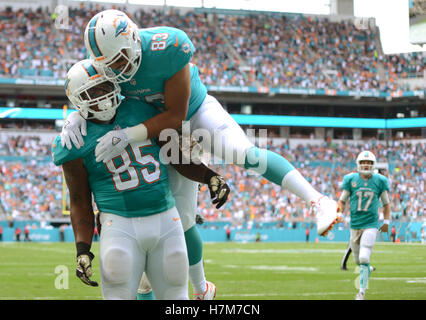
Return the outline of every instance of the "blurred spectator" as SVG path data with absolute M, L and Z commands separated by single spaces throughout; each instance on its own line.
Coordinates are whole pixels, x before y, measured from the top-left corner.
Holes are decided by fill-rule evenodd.
M 26 224 L 24 228 L 25 237 L 24 240 L 26 241 L 30 241 L 30 228 L 29 224 Z
M 20 242 L 20 237 L 21 231 L 19 227 L 18 226 L 15 230 L 15 237 L 16 241 Z
M 395 226 L 392 226 L 391 231 L 391 241 L 394 242 L 395 242 L 396 238 L 396 230 Z

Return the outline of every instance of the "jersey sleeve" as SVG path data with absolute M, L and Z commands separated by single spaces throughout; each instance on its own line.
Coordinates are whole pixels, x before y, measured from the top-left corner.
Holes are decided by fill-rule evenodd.
M 74 147 L 70 150 L 69 151 L 66 147 L 62 147 L 61 143 L 61 139 L 60 136 L 57 136 L 52 144 L 52 155 L 53 161 L 56 166 L 59 166 L 69 161 L 77 159 L 82 157 L 80 150 L 79 150 Z
M 345 190 L 349 191 L 350 193 L 351 189 L 351 175 L 345 175 L 343 179 L 342 185 L 342 189 Z
M 176 29 L 176 33 L 172 37 L 173 44 L 170 47 L 170 74 L 169 78 L 184 67 L 191 59 L 195 50 L 194 46 L 186 33 L 182 30 Z

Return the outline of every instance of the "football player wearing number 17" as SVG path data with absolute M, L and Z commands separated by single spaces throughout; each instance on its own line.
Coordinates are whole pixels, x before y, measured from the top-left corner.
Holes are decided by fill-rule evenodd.
M 143 272 L 148 276 L 156 299 L 188 299 L 188 258 L 182 224 L 169 185 L 167 169 L 160 161 L 160 147 L 154 139 L 150 139 L 129 143 L 122 153 L 105 162 L 96 162 L 95 155 L 96 140 L 112 129 L 135 125 L 159 113 L 155 108 L 148 105 L 140 106 L 144 102 L 130 98 L 120 101 L 120 89 L 117 84 L 106 79 L 93 65 L 91 60 L 83 60 L 74 65 L 68 72 L 65 84 L 67 96 L 79 110 L 79 114 L 87 120 L 87 134 L 83 148 L 69 150 L 61 146 L 59 135 L 54 142 L 52 151 L 54 163 L 62 166 L 70 196 L 71 220 L 75 237 L 77 252 L 77 276 L 88 285 L 97 286 L 96 282 L 90 279 L 92 274 L 91 265 L 94 255 L 90 252 L 94 226 L 94 217 L 92 205 L 92 193 L 100 214 L 100 261 L 102 292 L 104 299 L 136 299 L 137 291 Z M 222 205 L 229 193 L 229 188 L 222 178 L 202 164 L 192 163 L 188 165 L 175 165 L 177 170 L 186 177 L 202 183 L 207 183 L 218 205 Z
M 336 202 L 314 189 L 292 164 L 282 156 L 269 150 L 258 148 L 248 138 L 242 129 L 214 97 L 208 94 L 205 86 L 200 79 L 197 66 L 190 62 L 195 49 L 191 41 L 185 32 L 179 29 L 164 26 L 141 29 L 123 12 L 116 10 L 106 10 L 97 14 L 89 21 L 84 34 L 85 45 L 94 64 L 100 68 L 110 80 L 117 81 L 120 85 L 122 94 L 127 97 L 135 97 L 156 107 L 162 113 L 137 125 L 117 130 L 113 130 L 100 138 L 95 150 L 97 162 L 107 162 L 118 154 L 130 143 L 158 136 L 166 129 L 179 129 L 184 121 L 189 121 L 191 134 L 208 132 L 199 143 L 203 150 L 225 161 L 256 172 L 270 181 L 287 189 L 307 202 L 316 218 L 318 234 L 326 235 L 338 219 Z M 188 214 L 188 223 L 183 225 L 188 248 L 190 269 L 189 274 L 196 299 L 203 299 L 203 292 L 208 289 L 204 283 L 195 279 L 203 277 L 202 244 L 195 223 L 197 196 L 197 186 L 185 183 L 180 174 L 171 174 L 170 178 L 172 191 L 180 214 Z M 80 130 L 85 128 L 85 120 L 76 114 L 67 118 L 67 127 L 62 130 L 61 143 L 72 148 L 71 140 L 78 149 L 82 144 L 82 134 Z M 110 78 L 106 71 L 111 71 L 115 74 Z M 181 210 L 179 201 L 186 210 Z M 118 138 L 121 143 L 114 143 Z
M 344 176 L 342 186 L 343 191 L 338 202 L 338 208 L 339 212 L 344 212 L 345 204 L 349 199 L 350 205 L 350 246 L 352 250 L 355 263 L 360 266 L 360 288 L 355 300 L 364 300 L 370 274 L 370 258 L 376 239 L 378 228 L 378 217 L 379 201 L 382 200 L 383 208 L 384 222 L 378 231 L 383 232 L 388 232 L 390 214 L 389 187 L 388 179 L 382 175 L 374 173 L 376 159 L 373 153 L 369 151 L 362 151 L 358 156 L 356 160 L 358 172 L 349 174 Z

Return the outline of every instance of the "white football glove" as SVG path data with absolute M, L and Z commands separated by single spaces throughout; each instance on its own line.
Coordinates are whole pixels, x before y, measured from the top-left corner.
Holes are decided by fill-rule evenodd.
M 102 137 L 98 139 L 98 143 L 95 149 L 95 153 L 96 161 L 99 162 L 104 161 L 102 162 L 106 163 L 115 157 L 123 153 L 124 149 L 126 148 L 129 143 L 129 139 L 127 135 L 127 129 L 122 129 L 120 130 L 112 130 L 110 131 Z
M 63 126 L 61 134 L 60 133 L 62 147 L 66 146 L 70 151 L 72 148 L 71 140 L 78 150 L 84 145 L 83 135 L 85 136 L 87 135 L 86 124 L 86 120 L 77 112 L 72 112 L 66 119 Z

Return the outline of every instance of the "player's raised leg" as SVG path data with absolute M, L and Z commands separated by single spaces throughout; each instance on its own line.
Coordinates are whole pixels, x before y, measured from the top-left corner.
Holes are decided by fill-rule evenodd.
M 302 199 L 310 205 L 311 209 L 317 220 L 317 229 L 319 234 L 326 234 L 336 221 L 337 217 L 337 203 L 333 200 L 323 195 L 316 190 L 312 186 L 289 161 L 282 156 L 269 150 L 256 147 L 248 138 L 242 129 L 228 113 L 223 108 L 220 104 L 214 97 L 208 95 L 199 109 L 191 118 L 190 122 L 192 134 L 196 137 L 202 135 L 202 140 L 200 143 L 204 149 L 209 151 L 217 157 L 223 159 L 227 163 L 232 163 L 253 171 L 261 175 L 268 180 L 287 189 Z M 206 131 L 209 133 L 210 137 L 206 137 Z

